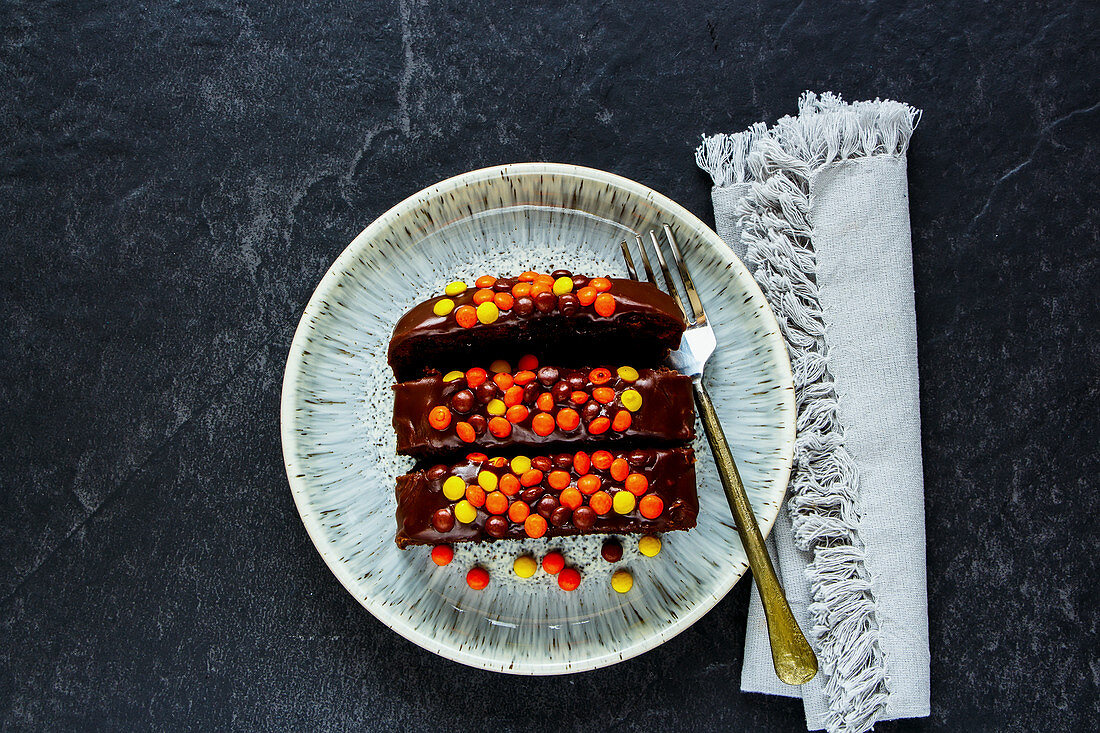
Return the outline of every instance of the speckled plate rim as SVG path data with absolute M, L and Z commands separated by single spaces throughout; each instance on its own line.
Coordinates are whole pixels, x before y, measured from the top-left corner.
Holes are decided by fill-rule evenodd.
M 782 450 L 783 460 L 775 483 L 783 489 L 768 516 L 756 515 L 763 536 L 768 537 L 785 498 L 792 463 L 795 434 L 795 411 L 792 373 L 786 346 L 772 310 L 745 265 L 712 229 L 675 201 L 633 180 L 596 169 L 570 164 L 548 163 L 514 163 L 474 170 L 443 180 L 401 201 L 376 219 L 347 246 L 322 277 L 302 314 L 290 347 L 283 379 L 280 409 L 280 428 L 284 463 L 295 504 L 306 531 L 327 566 L 345 588 L 371 614 L 402 637 L 431 652 L 467 666 L 503 673 L 542 676 L 595 670 L 630 659 L 656 647 L 686 630 L 718 603 L 744 575 L 749 566 L 743 562 L 732 568 L 719 592 L 709 594 L 675 622 L 626 647 L 577 661 L 515 664 L 473 654 L 448 645 L 428 635 L 365 596 L 344 563 L 327 552 L 327 540 L 321 522 L 309 511 L 305 498 L 307 483 L 295 475 L 289 458 L 296 453 L 297 441 L 294 406 L 300 381 L 309 322 L 319 316 L 322 305 L 351 262 L 362 255 L 369 244 L 394 221 L 430 200 L 486 179 L 545 174 L 567 177 L 617 187 L 648 201 L 678 217 L 708 243 L 744 285 L 762 311 L 769 330 L 761 336 L 778 355 L 776 366 L 783 372 L 776 377 L 784 386 Z

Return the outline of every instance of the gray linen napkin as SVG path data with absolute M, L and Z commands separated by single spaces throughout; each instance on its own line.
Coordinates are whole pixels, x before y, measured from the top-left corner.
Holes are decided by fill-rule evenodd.
M 741 134 L 705 136 L 696 160 L 714 179 L 713 201 L 718 234 L 745 260 L 776 314 L 790 351 L 796 392 L 797 436 L 786 510 L 781 512 L 768 543 L 794 612 L 819 657 L 822 673 L 802 688 L 786 686 L 774 674 L 760 599 L 754 585 L 749 611 L 742 690 L 803 698 L 808 729 L 862 733 L 881 720 L 929 715 L 929 677 L 923 485 L 921 458 L 915 320 L 905 152 L 920 112 L 893 100 L 847 104 L 833 94 L 804 94 L 796 117 L 785 117 L 770 129 L 759 123 Z

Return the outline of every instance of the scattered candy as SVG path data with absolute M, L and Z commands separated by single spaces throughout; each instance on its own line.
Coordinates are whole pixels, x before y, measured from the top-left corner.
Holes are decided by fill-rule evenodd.
M 639 541 L 638 547 L 640 552 L 647 557 L 653 557 L 660 553 L 662 546 L 661 540 L 655 536 L 643 536 Z
M 476 432 L 470 422 L 460 422 L 456 424 L 456 433 L 463 442 L 470 443 L 474 442 L 476 439 Z
M 450 507 L 443 507 L 435 512 L 432 517 L 432 523 L 434 528 L 441 533 L 449 532 L 454 527 L 455 519 L 452 511 Z
M 511 503 L 508 509 L 508 516 L 511 521 L 517 524 L 524 523 L 530 514 L 529 506 L 523 501 L 516 501 Z
M 508 293 L 496 293 L 493 297 L 493 303 L 502 311 L 509 311 L 514 307 L 515 303 L 514 297 Z
M 466 486 L 465 496 L 465 500 L 474 507 L 480 508 L 484 505 L 486 498 L 486 490 L 479 485 L 470 484 Z
M 510 463 L 510 467 L 513 473 L 519 476 L 531 469 L 531 461 L 528 457 L 520 455 L 513 457 Z
M 476 313 L 477 320 L 484 324 L 490 324 L 494 322 L 499 318 L 500 310 L 494 302 L 484 302 L 477 306 Z M 597 302 L 597 311 L 600 305 Z
M 589 378 L 592 383 L 596 385 L 601 385 L 607 383 L 612 377 L 611 371 L 603 367 L 599 367 L 592 370 L 589 375 Z
M 443 382 L 448 383 L 463 378 L 466 373 L 456 370 L 448 372 L 443 378 Z
M 620 561 L 623 555 L 623 549 L 621 543 L 615 539 L 606 540 L 601 549 L 601 555 L 606 562 L 613 563 Z
M 543 471 L 536 469 L 529 469 L 521 474 L 519 478 L 520 484 L 525 487 L 531 487 L 541 483 L 543 476 Z
M 593 304 L 598 294 L 597 290 L 590 286 L 588 286 L 580 289 L 577 293 L 578 300 L 582 306 L 588 306 Z
M 475 306 L 481 305 L 482 303 L 494 301 L 494 291 L 487 289 L 480 289 L 474 292 L 472 300 Z
M 624 594 L 630 591 L 633 585 L 633 576 L 628 570 L 618 570 L 613 574 L 611 582 L 613 588 L 616 592 Z
M 510 472 L 500 477 L 498 489 L 506 496 L 513 496 L 519 493 L 521 487 L 518 478 Z
M 624 484 L 624 488 L 636 497 L 640 496 L 645 493 L 648 488 L 649 483 L 647 478 L 643 474 L 633 473 L 626 477 Z
M 613 497 L 613 507 L 616 513 L 624 515 L 631 513 L 635 509 L 636 503 L 636 499 L 635 495 L 628 491 L 617 491 Z
M 624 381 L 632 383 L 638 380 L 640 376 L 637 370 L 628 366 L 622 366 L 617 369 L 618 376 Z
M 514 384 L 522 386 L 525 386 L 535 381 L 536 377 L 535 371 L 527 370 L 518 371 L 514 376 Z
M 616 396 L 614 389 L 609 387 L 598 387 L 593 389 L 592 394 L 593 399 L 602 404 L 608 404 L 614 401 Z
M 593 453 L 591 457 L 591 462 L 597 469 L 604 470 L 609 469 L 614 459 L 611 453 L 605 450 L 598 450 Z
M 490 364 L 489 371 L 495 374 L 506 373 L 511 371 L 511 366 L 508 361 L 501 359 L 497 359 Z
M 444 566 L 450 563 L 453 559 L 454 553 L 450 545 L 435 545 L 431 552 L 431 558 L 438 566 Z
M 540 412 L 533 417 L 531 428 L 538 435 L 544 437 L 551 434 L 555 428 L 555 420 L 548 412 Z
M 571 431 L 577 428 L 580 423 L 580 415 L 574 410 L 570 408 L 562 408 L 557 414 L 556 421 L 558 426 L 564 431 Z
M 497 281 L 496 277 L 488 275 L 484 275 L 476 279 L 475 283 L 475 287 L 480 288 L 492 288 Z
M 554 282 L 552 288 L 553 294 L 559 296 L 569 293 L 573 290 L 573 283 L 571 277 L 559 277 Z
M 594 308 L 598 314 L 605 317 L 609 317 L 615 312 L 616 306 L 616 302 L 613 296 L 607 293 L 600 293 L 596 298 L 594 302 Z
M 590 495 L 599 490 L 601 483 L 600 477 L 591 474 L 585 474 L 578 479 L 577 483 L 577 487 L 580 492 L 585 495 Z
M 542 564 L 544 571 L 551 575 L 555 575 L 562 571 L 565 565 L 565 561 L 563 555 L 559 552 L 553 551 L 546 554 L 543 559 Z
M 558 575 L 558 584 L 561 589 L 567 591 L 573 591 L 579 587 L 581 580 L 580 572 L 574 568 L 564 568 Z
M 435 430 L 444 430 L 451 424 L 452 418 L 450 410 L 444 406 L 438 406 L 429 411 L 429 423 Z
M 587 428 L 589 433 L 596 435 L 604 434 L 611 426 L 611 420 L 605 417 L 599 417 L 588 424 Z
M 664 505 L 662 499 L 653 493 L 645 496 L 640 500 L 638 508 L 642 516 L 648 519 L 655 519 L 659 517 L 663 511 Z
M 532 371 L 538 368 L 538 359 L 532 354 L 523 355 L 519 360 L 518 365 L 519 370 Z
M 501 399 L 493 398 L 486 406 L 486 410 L 490 415 L 499 416 L 506 414 L 507 407 Z
M 610 290 L 612 287 L 612 283 L 608 278 L 596 277 L 589 280 L 589 285 L 598 292 L 603 293 Z
M 524 528 L 527 535 L 532 538 L 538 538 L 544 535 L 548 527 L 546 519 L 537 514 L 531 514 L 524 520 Z
M 478 485 L 486 491 L 492 491 L 496 489 L 498 485 L 498 479 L 495 473 L 485 470 L 479 472 L 477 479 Z
M 485 508 L 487 512 L 495 515 L 506 514 L 509 504 L 507 496 L 500 491 L 493 491 L 485 497 Z
M 641 395 L 637 390 L 631 389 L 626 389 L 620 396 L 620 401 L 624 407 L 632 412 L 636 412 L 642 406 L 642 399 Z
M 536 560 L 529 555 L 523 555 L 516 558 L 513 564 L 513 569 L 516 575 L 522 578 L 529 578 L 533 576 L 537 570 L 538 564 Z
M 444 496 L 451 501 L 457 501 L 465 496 L 466 485 L 464 480 L 458 476 L 452 476 L 445 480 L 442 489 Z
M 479 367 L 475 367 L 468 370 L 465 374 L 468 386 L 475 389 L 485 382 L 488 377 L 487 372 Z
M 565 489 L 570 484 L 570 475 L 568 472 L 560 470 L 550 471 L 547 481 L 550 487 L 559 491 Z
M 479 567 L 474 567 L 469 570 L 466 576 L 466 581 L 469 587 L 475 590 L 482 590 L 488 585 L 490 578 L 488 571 Z
M 455 302 L 449 298 L 442 298 L 433 305 L 433 313 L 438 316 L 445 316 L 451 313 L 451 312 L 455 307 Z
M 477 311 L 473 306 L 467 305 L 463 305 L 456 309 L 455 314 L 456 321 L 462 328 L 472 328 L 478 321 Z
M 625 481 L 630 473 L 630 466 L 628 462 L 625 458 L 617 458 L 612 463 L 610 467 L 610 474 L 613 479 L 620 482 Z
M 488 430 L 493 436 L 499 439 L 507 438 L 512 433 L 512 423 L 507 418 L 498 416 L 490 419 L 488 423 Z
M 598 491 L 589 498 L 589 505 L 596 514 L 602 516 L 608 514 L 613 507 L 613 500 L 609 493 L 605 491 Z
M 562 506 L 570 510 L 574 510 L 580 507 L 583 503 L 583 497 L 580 491 L 575 488 L 566 488 L 560 493 L 559 500 Z
M 591 466 L 591 460 L 589 455 L 582 451 L 577 451 L 573 457 L 573 467 L 577 474 L 582 476 L 588 473 Z
M 445 286 L 445 294 L 453 297 L 461 294 L 465 292 L 467 288 L 466 282 L 454 281 Z
M 457 520 L 464 524 L 469 524 L 475 521 L 477 517 L 477 511 L 473 505 L 464 498 L 455 504 L 454 509 L 454 513 Z
M 632 423 L 632 415 L 630 411 L 626 410 L 620 410 L 615 414 L 610 427 L 616 432 L 624 432 L 629 429 Z

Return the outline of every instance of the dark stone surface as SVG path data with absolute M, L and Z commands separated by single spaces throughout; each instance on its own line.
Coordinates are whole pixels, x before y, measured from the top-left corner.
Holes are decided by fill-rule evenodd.
M 684 635 L 637 659 L 594 673 L 541 681 L 475 672 L 435 657 L 394 635 L 356 604 L 325 568 L 296 517 L 282 468 L 277 426 L 280 373 L 297 317 L 328 264 L 360 229 L 398 200 L 446 176 L 504 161 L 553 160 L 601 167 L 652 185 L 709 219 L 708 183 L 691 158 L 702 131 L 732 131 L 791 112 L 803 89 L 903 99 L 925 110 L 910 156 L 929 542 L 933 715 L 927 720 L 879 725 L 879 730 L 1086 730 L 1098 719 L 1097 559 L 1100 380 L 1097 195 L 1100 43 L 1094 3 L 976 4 L 962 9 L 898 3 L 575 3 L 538 8 L 516 3 L 127 3 L 11 0 L 0 5 L 0 263 L 0 720 L 5 729 L 407 729 L 485 727 L 531 730 L 800 729 L 800 705 L 737 692 L 748 584 L 744 583 Z

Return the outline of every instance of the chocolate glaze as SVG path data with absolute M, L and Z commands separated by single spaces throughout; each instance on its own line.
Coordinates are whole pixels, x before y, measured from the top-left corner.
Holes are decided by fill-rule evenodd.
M 560 298 L 547 311 L 536 307 L 525 313 L 517 307 L 501 312 L 497 322 L 466 328 L 458 325 L 453 312 L 442 317 L 432 312 L 436 302 L 448 296 L 441 295 L 419 303 L 398 320 L 389 345 L 388 360 L 398 380 L 405 381 L 421 376 L 430 368 L 481 362 L 486 354 L 507 359 L 532 351 L 542 354 L 555 363 L 568 366 L 580 366 L 589 361 L 591 352 L 614 353 L 625 363 L 656 364 L 671 349 L 677 348 L 686 325 L 680 310 L 671 297 L 650 283 L 623 279 L 612 279 L 611 293 L 616 301 L 615 313 L 602 317 L 591 307 L 576 307 L 569 301 L 563 305 Z M 452 298 L 457 306 L 471 305 L 475 289 L 471 288 Z
M 664 503 L 664 511 L 656 519 L 646 519 L 636 510 L 622 516 L 612 511 L 604 516 L 597 516 L 591 527 L 584 529 L 577 528 L 569 515 L 557 526 L 551 521 L 545 536 L 549 537 L 601 533 L 655 533 L 689 529 L 695 526 L 698 513 L 693 448 L 684 447 L 668 449 L 642 449 L 610 451 L 615 458 L 627 458 L 632 471 L 643 474 L 650 481 L 646 493 L 658 495 Z M 475 521 L 469 524 L 454 522 L 446 532 L 433 527 L 432 517 L 438 510 L 451 507 L 453 503 L 442 492 L 443 482 L 452 475 L 459 475 L 467 484 L 474 484 L 480 470 L 489 470 L 499 475 L 509 473 L 509 467 L 495 468 L 477 458 L 469 458 L 450 465 L 441 465 L 398 477 L 396 490 L 398 529 L 395 540 L 400 548 L 415 545 L 526 538 L 523 525 L 509 521 L 499 537 L 491 537 L 485 530 L 486 521 L 492 516 L 483 507 L 478 509 Z M 536 512 L 538 503 L 550 499 L 556 503 L 560 491 L 550 488 L 545 477 L 543 482 L 527 490 L 532 513 Z M 603 489 L 612 493 L 623 485 L 613 480 L 607 471 L 593 467 L 588 472 L 600 476 Z M 578 474 L 572 467 L 564 469 L 564 455 L 541 457 L 543 461 L 560 458 L 554 467 L 569 471 L 571 485 L 575 485 Z M 522 490 L 513 500 L 520 499 L 526 493 Z
M 455 427 L 459 420 L 469 420 L 470 415 L 490 417 L 485 409 L 489 399 L 502 398 L 504 392 L 489 380 L 489 389 L 469 390 L 465 378 L 445 383 L 439 373 L 394 386 L 394 406 L 393 423 L 397 437 L 397 453 L 419 457 L 443 457 L 476 449 L 491 451 L 537 447 L 542 450 L 581 443 L 619 445 L 628 442 L 632 445 L 658 445 L 684 442 L 694 438 L 694 404 L 690 378 L 668 369 L 641 369 L 637 381 L 631 383 L 620 378 L 612 368 L 612 380 L 598 386 L 613 388 L 617 396 L 630 387 L 642 396 L 641 408 L 633 413 L 630 428 L 621 432 L 610 430 L 598 435 L 590 434 L 585 426 L 596 416 L 612 417 L 623 407 L 618 397 L 611 403 L 601 404 L 590 397 L 594 386 L 589 379 L 590 369 L 562 369 L 553 384 L 566 384 L 566 388 L 556 389 L 536 379 L 537 388 L 529 393 L 547 393 L 564 398 L 555 400 L 555 410 L 570 407 L 583 415 L 581 424 L 570 432 L 556 426 L 550 435 L 539 436 L 532 429 L 532 420 L 538 412 L 533 394 L 521 403 L 531 411 L 524 420 L 513 424 L 510 436 L 498 438 L 486 430 L 472 443 L 465 443 L 458 437 Z M 438 405 L 448 406 L 454 417 L 446 430 L 437 430 L 428 423 L 429 410 Z M 580 406 L 569 399 L 573 391 L 584 391 L 590 398 Z M 473 405 L 467 412 L 455 409 L 455 404 L 464 408 L 463 399 Z

